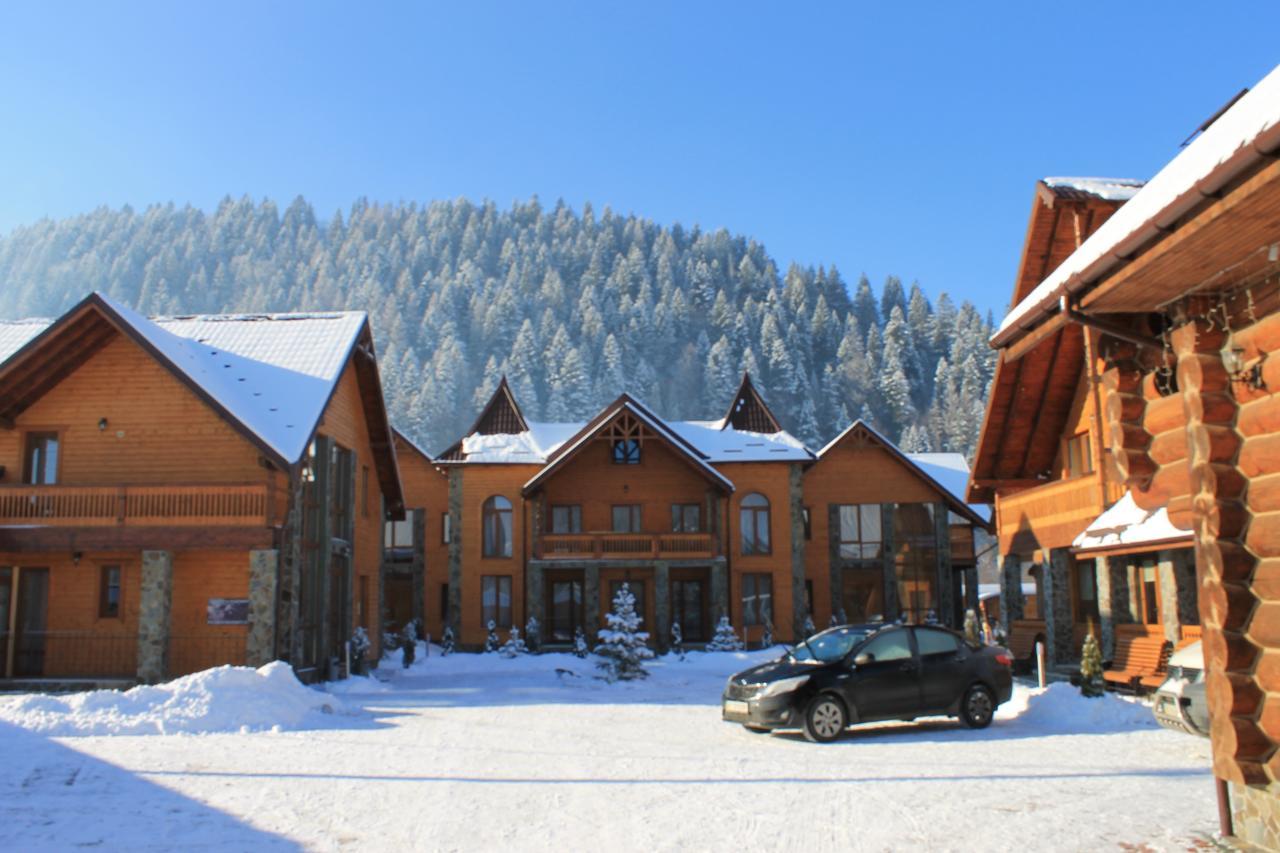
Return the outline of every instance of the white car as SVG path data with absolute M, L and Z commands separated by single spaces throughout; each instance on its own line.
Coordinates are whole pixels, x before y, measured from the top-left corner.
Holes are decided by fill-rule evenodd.
M 1198 641 L 1174 653 L 1169 660 L 1167 678 L 1153 696 L 1153 712 L 1158 724 L 1182 732 L 1208 737 L 1209 733 L 1209 719 L 1205 691 L 1203 648 L 1202 642 Z

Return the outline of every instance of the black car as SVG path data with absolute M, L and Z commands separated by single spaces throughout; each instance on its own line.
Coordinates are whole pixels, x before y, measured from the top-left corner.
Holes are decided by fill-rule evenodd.
M 801 728 L 812 742 L 833 742 L 849 724 L 940 715 L 956 716 L 969 728 L 983 728 L 990 724 L 997 706 L 1010 698 L 1012 687 L 1011 657 L 1004 648 L 970 645 L 961 634 L 933 625 L 868 624 L 835 627 L 808 638 L 779 659 L 731 676 L 722 698 L 722 718 L 762 733 L 780 728 Z

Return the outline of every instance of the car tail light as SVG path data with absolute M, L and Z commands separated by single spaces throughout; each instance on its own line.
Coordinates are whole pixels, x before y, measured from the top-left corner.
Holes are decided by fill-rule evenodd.
M 1011 656 L 1002 652 L 995 655 L 995 661 L 1002 666 L 1011 667 L 1013 663 Z

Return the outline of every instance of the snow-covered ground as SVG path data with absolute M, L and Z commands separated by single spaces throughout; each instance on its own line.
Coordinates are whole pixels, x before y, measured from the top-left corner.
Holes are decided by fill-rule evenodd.
M 272 670 L 219 669 L 144 692 L 61 698 L 0 695 L 0 850 L 103 849 L 639 850 L 774 849 L 837 850 L 1098 850 L 1140 845 L 1169 850 L 1201 846 L 1217 824 L 1207 741 L 1155 728 L 1144 705 L 1110 697 L 1089 702 L 1064 685 L 1041 692 L 1020 687 L 989 730 L 973 732 L 942 719 L 855 728 L 834 745 L 812 745 L 797 734 L 756 735 L 719 720 L 718 700 L 725 678 L 763 654 L 696 654 L 652 662 L 647 682 L 608 684 L 595 679 L 592 663 L 562 654 L 506 660 L 494 655 L 432 656 L 404 672 L 385 663 L 378 677 L 331 685 L 329 694 L 302 688 Z

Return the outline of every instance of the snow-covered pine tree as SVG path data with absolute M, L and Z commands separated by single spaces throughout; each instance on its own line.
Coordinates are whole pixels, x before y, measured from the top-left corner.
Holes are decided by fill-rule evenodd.
M 519 628 L 513 625 L 510 630 L 509 637 L 507 641 L 501 647 L 500 652 L 504 657 L 513 658 L 523 654 L 527 654 L 529 650 L 526 645 L 520 634 Z
M 717 624 L 715 633 L 712 639 L 705 647 L 707 651 L 740 651 L 743 647 L 742 641 L 737 635 L 727 615 L 722 615 Z
M 681 627 L 678 620 L 673 620 L 671 626 L 671 642 L 670 651 L 678 656 L 679 660 L 684 660 L 685 656 L 684 641 Z
M 1081 692 L 1086 697 L 1093 698 L 1102 696 L 1105 692 L 1103 677 L 1103 666 L 1100 648 L 1092 630 L 1090 630 L 1083 644 L 1081 656 Z
M 540 625 L 538 621 L 534 616 L 530 615 L 526 623 L 525 634 L 525 642 L 530 652 L 537 653 L 540 651 L 541 643 Z
M 497 634 L 495 622 L 492 619 L 487 622 L 487 634 L 484 646 L 484 653 L 498 652 L 502 644 Z
M 366 657 L 371 648 L 371 643 L 366 630 L 363 626 L 358 626 L 353 633 L 350 643 L 350 660 L 353 674 L 361 675 L 365 672 Z
M 963 628 L 964 635 L 967 641 L 973 645 L 979 645 L 981 642 L 981 637 L 977 614 L 973 609 L 966 609 Z
M 575 628 L 573 647 L 573 654 L 580 658 L 585 658 L 589 653 L 589 649 L 586 638 L 581 626 Z
M 765 649 L 771 648 L 774 644 L 774 627 L 767 612 L 764 615 L 764 625 L 761 642 L 761 647 Z
M 599 643 L 594 653 L 603 659 L 598 662 L 598 667 L 603 670 L 607 681 L 640 679 L 647 676 L 643 662 L 655 656 L 647 646 L 649 634 L 639 630 L 642 620 L 635 610 L 635 599 L 627 583 L 622 583 L 614 597 L 612 611 L 606 617 L 608 627 L 598 632 Z
M 443 632 L 441 640 L 441 655 L 446 656 L 452 654 L 455 650 L 455 638 L 451 627 L 446 626 Z
M 806 613 L 805 619 L 803 625 L 803 632 L 805 638 L 812 636 L 816 633 L 816 627 L 812 618 L 812 614 Z

